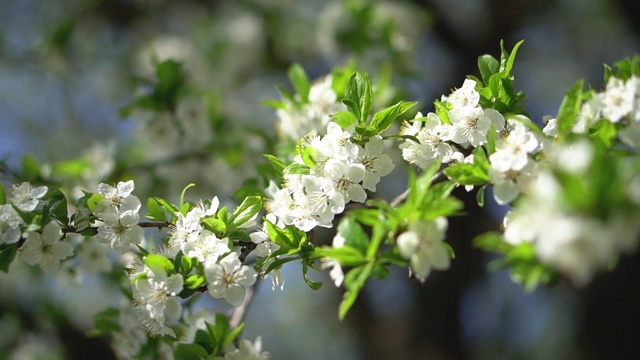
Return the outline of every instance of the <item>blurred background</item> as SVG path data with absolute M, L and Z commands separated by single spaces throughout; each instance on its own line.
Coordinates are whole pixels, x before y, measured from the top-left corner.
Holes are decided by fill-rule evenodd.
M 486 53 L 499 57 L 501 39 L 508 50 L 524 38 L 514 69 L 517 87 L 527 95 L 525 106 L 533 121 L 540 122 L 544 115 L 555 115 L 566 90 L 581 76 L 595 89 L 603 88 L 603 66 L 640 52 L 640 24 L 631 0 L 455 0 L 401 1 L 336 0 L 331 1 L 259 0 L 211 1 L 201 0 L 9 0 L 0 2 L 0 175 L 5 187 L 27 177 L 62 186 L 73 196 L 81 196 L 80 189 L 95 189 L 98 183 L 135 178 L 137 196 L 161 195 L 173 200 L 190 181 L 197 185 L 189 191 L 190 200 L 219 196 L 224 203 L 232 203 L 238 184 L 251 180 L 262 153 L 274 151 L 276 112 L 259 101 L 280 98 L 275 85 L 290 89 L 286 71 L 293 62 L 301 64 L 313 80 L 353 61 L 376 80 L 389 79 L 391 86 L 386 102 L 399 98 L 418 102 L 423 113 L 433 110 L 432 102 L 462 84 L 466 75 L 477 74 L 476 57 Z M 491 273 L 485 269 L 492 256 L 478 251 L 469 244 L 474 236 L 498 226 L 505 210 L 490 202 L 482 210 L 475 205 L 475 194 L 461 191 L 469 216 L 450 220 L 449 241 L 457 253 L 449 271 L 433 273 L 424 285 L 409 280 L 405 271 L 392 271 L 391 280 L 370 282 L 343 323 L 337 320 L 337 307 L 342 295 L 323 272 L 315 277 L 326 282 L 318 292 L 307 288 L 296 265 L 286 264 L 284 291 L 272 291 L 267 283 L 258 287 L 243 336 L 253 340 L 258 334 L 275 359 L 619 359 L 637 353 L 640 294 L 638 257 L 622 259 L 616 272 L 601 275 L 585 288 L 574 288 L 567 282 L 528 294 L 503 271 Z M 99 277 L 67 270 L 55 278 L 47 278 L 15 261 L 10 276 L 0 273 L 0 359 L 54 359 L 115 358 L 104 339 L 83 336 L 93 325 L 93 314 L 116 301 Z M 121 110 L 149 91 L 155 80 L 154 60 L 173 59 L 181 64 L 179 91 L 168 101 L 170 109 L 139 106 Z M 396 148 L 394 175 L 382 180 L 378 195 L 389 200 L 404 190 L 407 179 Z

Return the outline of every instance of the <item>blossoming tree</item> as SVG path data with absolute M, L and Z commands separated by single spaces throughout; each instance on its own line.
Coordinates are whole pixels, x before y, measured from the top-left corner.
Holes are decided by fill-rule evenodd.
M 478 205 L 483 206 L 485 189 L 492 186 L 495 202 L 510 206 L 502 231 L 479 234 L 472 242 L 481 249 L 501 254 L 496 266 L 510 269 L 512 279 L 528 290 L 562 281 L 585 286 L 598 272 L 613 268 L 618 258 L 636 251 L 640 240 L 640 160 L 636 157 L 640 140 L 640 56 L 631 57 L 605 68 L 606 89 L 590 89 L 580 80 L 568 91 L 556 115 L 546 119 L 543 126 L 529 118 L 512 72 L 520 42 L 508 51 L 501 43 L 500 56 L 483 55 L 478 58 L 479 74 L 462 79 L 461 86 L 435 101 L 433 110 L 425 115 L 413 110 L 418 102 L 402 100 L 392 104 L 376 103 L 377 90 L 367 73 L 351 68 L 339 69 L 313 83 L 299 64 L 290 67 L 289 76 L 294 92 L 281 89 L 282 98 L 264 102 L 275 109 L 279 120 L 277 146 L 272 154 L 267 153 L 254 181 L 237 187 L 237 203 L 222 205 L 217 193 L 193 203 L 184 199 L 192 184 L 185 187 L 176 203 L 166 200 L 174 194 L 161 194 L 140 200 L 133 180 L 125 176 L 117 182 L 86 189 L 78 197 L 68 194 L 55 184 L 23 182 L 0 187 L 0 270 L 11 274 L 11 263 L 21 261 L 54 275 L 62 266 L 81 267 L 92 274 L 118 268 L 114 282 L 120 286 L 123 302 L 96 315 L 94 335 L 109 335 L 122 358 L 189 358 L 267 359 L 260 340 L 241 339 L 242 319 L 254 284 L 270 279 L 274 290 L 285 286 L 281 268 L 290 262 L 299 262 L 305 282 L 315 291 L 323 284 L 308 277 L 309 272 L 328 269 L 335 286 L 345 289 L 337 314 L 343 320 L 369 279 L 387 279 L 391 267 L 404 268 L 415 281 L 426 282 L 433 271 L 444 271 L 456 265 L 453 249 L 447 242 L 448 217 L 464 216 L 463 203 L 451 193 L 456 188 L 476 189 Z M 159 81 L 151 94 L 139 97 L 125 111 L 147 107 L 151 100 L 158 109 L 171 109 L 173 97 L 159 97 L 161 89 L 169 94 L 175 84 L 163 76 L 179 71 L 179 63 L 169 60 L 157 64 Z M 374 196 L 381 178 L 399 169 L 387 152 L 396 146 L 410 167 L 405 191 L 391 200 Z M 214 308 L 202 313 L 193 306 L 203 297 L 223 299 L 236 310 L 229 316 Z M 316 244 L 313 237 L 319 227 L 337 229 L 331 245 Z

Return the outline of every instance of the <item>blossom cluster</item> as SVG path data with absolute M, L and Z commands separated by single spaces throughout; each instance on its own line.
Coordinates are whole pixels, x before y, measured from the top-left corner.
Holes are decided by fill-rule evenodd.
M 324 129 L 331 120 L 330 115 L 342 110 L 344 110 L 344 106 L 338 101 L 338 97 L 332 88 L 332 75 L 327 75 L 310 86 L 308 95 L 308 99 L 301 99 L 298 97 L 296 102 L 286 99 L 284 101 L 284 106 L 276 111 L 279 120 L 277 128 L 280 134 L 285 137 L 294 141 L 309 133 L 315 133 L 319 129 Z
M 331 227 L 335 215 L 343 212 L 347 203 L 351 201 L 363 203 L 367 197 L 366 190 L 375 191 L 381 176 L 387 175 L 394 167 L 389 155 L 384 153 L 383 139 L 379 136 L 372 137 L 362 146 L 351 141 L 355 131 L 349 128 L 344 129 L 335 122 L 328 122 L 326 136 L 310 135 L 305 137 L 301 146 L 306 154 L 310 154 L 310 159 L 306 163 L 302 155 L 296 156 L 296 163 L 303 167 L 308 167 L 308 173 L 285 173 L 281 189 L 273 181 L 267 191 L 270 198 L 267 204 L 268 210 L 286 225 L 293 225 L 304 232 L 309 231 L 317 226 Z
M 508 204 L 516 198 L 521 188 L 532 175 L 533 160 L 530 156 L 541 149 L 539 135 L 530 130 L 531 120 L 523 115 L 513 116 L 507 119 L 499 112 L 491 108 L 484 108 L 479 105 L 480 95 L 476 88 L 477 82 L 467 78 L 461 87 L 455 90 L 448 96 L 443 96 L 441 101 L 447 103 L 450 108 L 447 113 L 448 123 L 443 122 L 437 114 L 432 112 L 427 114 L 426 118 L 419 113 L 411 124 L 405 123 L 400 135 L 408 135 L 416 137 L 419 142 L 409 139 L 400 145 L 404 160 L 423 169 L 435 162 L 441 163 L 464 162 L 473 163 L 473 154 L 466 155 L 468 149 L 487 144 L 491 134 L 495 139 L 495 151 L 490 157 L 489 181 L 494 185 L 494 198 L 500 204 Z

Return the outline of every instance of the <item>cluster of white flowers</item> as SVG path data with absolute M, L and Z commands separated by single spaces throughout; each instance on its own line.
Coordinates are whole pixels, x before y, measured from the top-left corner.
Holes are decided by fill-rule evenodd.
M 141 206 L 140 200 L 135 196 L 131 194 L 134 189 L 134 184 L 133 179 L 125 182 L 119 182 L 116 187 L 103 183 L 98 186 L 98 193 L 103 196 L 103 200 L 97 204 L 94 212 L 97 217 L 102 220 L 102 224 L 99 226 L 96 238 L 100 243 L 107 244 L 117 251 L 123 253 L 129 250 L 132 244 L 138 244 L 143 240 L 144 231 L 138 224 L 140 218 L 138 212 Z
M 57 222 L 52 221 L 39 228 L 27 225 L 18 211 L 28 213 L 35 211 L 42 205 L 42 199 L 49 190 L 46 186 L 33 187 L 29 182 L 14 184 L 8 193 L 7 199 L 9 203 L 0 205 L 0 244 L 18 244 L 22 238 L 26 242 L 21 246 L 19 258 L 30 265 L 39 265 L 44 272 L 50 274 L 55 273 L 60 267 L 60 261 L 73 254 L 73 247 L 63 239 L 61 226 Z
M 223 357 L 216 357 L 215 360 L 267 360 L 271 358 L 269 352 L 262 351 L 262 340 L 259 335 L 254 342 L 246 339 L 241 339 L 238 344 L 237 348 L 233 345 L 231 345 L 232 349 L 227 349 Z
M 513 244 L 518 244 L 524 241 L 532 242 L 539 258 L 567 275 L 576 285 L 584 285 L 592 279 L 596 271 L 606 268 L 622 254 L 627 254 L 637 250 L 640 233 L 640 224 L 636 220 L 640 214 L 621 209 L 610 215 L 604 220 L 588 213 L 571 211 L 562 203 L 558 179 L 544 167 L 535 165 L 535 170 L 524 168 L 527 173 L 535 173 L 525 190 L 528 196 L 527 201 L 504 217 L 504 239 Z M 602 120 L 618 125 L 617 136 L 623 144 L 635 149 L 640 148 L 640 78 L 633 76 L 625 81 L 613 76 L 608 79 L 605 90 L 596 93 L 583 103 L 570 132 L 577 134 L 588 134 L 590 129 Z M 550 118 L 542 132 L 548 137 L 542 139 L 541 146 L 549 165 L 562 171 L 587 177 L 595 149 L 587 140 L 558 144 L 554 140 L 557 135 L 557 119 Z M 638 181 L 630 183 L 626 190 L 627 198 L 636 204 L 640 204 L 635 185 Z
M 605 269 L 622 254 L 629 254 L 637 250 L 640 236 L 640 224 L 637 220 L 640 215 L 638 211 L 630 211 L 623 209 L 618 209 L 605 220 L 588 213 L 570 210 L 562 200 L 560 185 L 556 177 L 549 170 L 540 172 L 527 188 L 527 201 L 507 214 L 504 220 L 504 239 L 515 246 L 523 242 L 531 242 L 539 259 L 552 266 L 571 279 L 573 283 L 579 286 L 587 284 L 598 270 Z M 577 146 L 573 145 L 560 150 L 564 157 L 571 156 L 576 159 L 584 159 L 590 161 L 588 144 L 583 143 Z M 573 172 L 578 175 L 588 176 L 588 166 L 564 166 L 565 170 Z M 634 196 L 634 189 L 631 185 L 627 190 L 629 199 L 635 199 L 636 205 L 640 205 L 640 199 Z
M 344 130 L 334 122 L 329 122 L 326 135 L 322 137 L 316 135 L 308 136 L 306 146 L 311 149 L 314 164 L 308 174 L 285 174 L 282 189 L 273 182 L 266 191 L 271 198 L 268 202 L 268 210 L 286 225 L 293 225 L 304 231 L 309 231 L 317 226 L 331 227 L 335 215 L 343 212 L 346 204 L 351 201 L 364 202 L 367 197 L 366 190 L 375 191 L 381 176 L 387 175 L 394 167 L 389 155 L 385 154 L 382 138 L 378 136 L 373 137 L 363 146 L 357 145 L 350 140 L 353 135 L 353 129 Z M 304 166 L 303 160 L 298 156 L 296 161 Z
M 506 120 L 502 114 L 491 108 L 483 109 L 479 104 L 480 95 L 475 89 L 476 84 L 474 80 L 466 79 L 462 87 L 455 90 L 448 96 L 443 96 L 441 100 L 452 106 L 447 115 L 452 124 L 446 124 L 434 113 L 428 113 L 425 118 L 419 112 L 411 124 L 405 122 L 400 134 L 414 136 L 419 142 L 409 139 L 400 145 L 403 157 L 406 161 L 423 169 L 433 163 L 465 162 L 473 163 L 473 154 L 465 157 L 461 151 L 470 147 L 477 147 L 487 143 L 489 132 L 493 126 L 496 132 L 496 151 L 489 157 L 490 163 L 489 180 L 494 186 L 494 197 L 499 204 L 507 204 L 515 199 L 526 182 L 534 176 L 534 162 L 530 156 L 540 150 L 540 141 L 527 125 L 532 121 L 523 115 L 514 116 Z M 474 187 L 469 185 L 468 190 Z
M 170 232 L 168 244 L 169 256 L 175 256 L 180 251 L 187 256 L 198 259 L 201 262 L 213 261 L 214 262 L 218 261 L 219 257 L 230 251 L 228 238 L 220 239 L 212 232 L 206 229 L 202 226 L 201 221 L 207 217 L 213 215 L 218 211 L 219 203 L 219 199 L 215 196 L 208 205 L 201 201 L 185 215 L 177 213 L 178 218 L 174 227 Z
M 280 134 L 294 141 L 309 133 L 314 133 L 319 129 L 325 128 L 330 121 L 330 115 L 346 109 L 344 105 L 338 101 L 337 96 L 332 88 L 332 75 L 328 75 L 311 85 L 307 103 L 295 104 L 285 99 L 285 103 L 286 107 L 277 110 L 277 114 L 279 121 L 277 128 Z
M 577 118 L 572 127 L 572 132 L 578 134 L 586 134 L 590 128 L 598 122 L 603 119 L 615 124 L 622 125 L 617 134 L 622 143 L 632 148 L 636 149 L 640 148 L 640 77 L 633 75 L 627 81 L 611 76 L 608 81 L 605 90 L 594 94 L 590 99 L 582 104 Z M 551 118 L 547 123 L 543 131 L 547 136 L 556 136 L 557 132 L 557 119 Z
M 175 322 L 180 319 L 182 312 L 182 306 L 177 295 L 183 290 L 183 277 L 179 274 L 168 275 L 163 269 L 150 269 L 145 267 L 146 278 L 140 279 L 133 283 L 133 295 L 135 303 L 136 315 L 139 323 L 152 335 L 169 335 L 175 337 L 174 331 L 167 325 Z

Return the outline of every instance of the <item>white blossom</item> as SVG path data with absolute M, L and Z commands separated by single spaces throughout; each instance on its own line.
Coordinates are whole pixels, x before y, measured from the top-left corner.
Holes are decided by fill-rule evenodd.
M 193 240 L 187 244 L 189 245 L 184 247 L 184 253 L 190 257 L 198 259 L 199 262 L 213 261 L 217 261 L 220 256 L 230 251 L 228 238 L 219 239 L 215 234 L 207 230 L 203 229 L 202 231 L 195 233 L 198 235 L 191 238 Z
M 142 228 L 138 225 L 139 215 L 132 210 L 127 210 L 120 214 L 108 212 L 101 214 L 103 223 L 98 229 L 97 240 L 102 243 L 109 244 L 113 249 L 122 253 L 129 250 L 131 244 L 139 244 L 143 238 L 144 232 Z
M 382 137 L 378 136 L 371 137 L 360 152 L 356 162 L 361 163 L 365 169 L 365 173 L 362 185 L 364 189 L 376 192 L 376 186 L 382 176 L 386 176 L 392 171 L 395 166 L 388 154 L 384 153 L 384 146 Z
M 463 83 L 462 87 L 455 90 L 448 96 L 443 96 L 441 100 L 449 102 L 455 108 L 465 109 L 470 108 L 476 108 L 478 105 L 480 97 L 479 93 L 475 89 L 476 81 L 470 79 L 466 79 Z
M 104 183 L 98 185 L 98 193 L 103 196 L 104 200 L 97 204 L 96 213 L 101 214 L 109 211 L 118 213 L 122 213 L 128 211 L 138 212 L 141 206 L 140 200 L 135 196 L 131 194 L 135 187 L 133 180 L 131 180 L 124 182 L 119 182 L 116 187 L 114 187 Z
M 43 227 L 42 234 L 38 232 L 28 232 L 26 244 L 19 256 L 22 260 L 31 265 L 39 265 L 44 272 L 50 274 L 56 272 L 60 266 L 60 261 L 73 254 L 73 247 L 68 243 L 61 239 L 62 235 L 61 227 L 56 223 L 52 221 Z
M 137 280 L 133 285 L 133 293 L 138 321 L 142 324 L 150 335 L 167 335 L 175 337 L 175 333 L 168 325 L 178 320 L 182 313 L 182 307 L 177 296 L 183 290 L 183 277 L 179 274 L 173 274 L 168 276 L 163 270 L 158 269 L 154 272 L 149 270 L 147 273 L 147 278 Z
M 407 231 L 399 235 L 397 239 L 397 245 L 401 256 L 406 259 L 409 259 L 411 268 L 416 277 L 421 281 L 425 281 L 432 269 L 445 270 L 449 268 L 450 264 L 450 255 L 443 242 L 448 223 L 446 218 L 440 217 L 432 221 L 417 221 L 410 224 Z
M 20 216 L 15 210 L 11 204 L 5 204 L 0 206 L 0 245 L 5 244 L 12 244 L 18 242 L 21 236 L 21 231 L 20 226 L 24 224 L 24 222 Z
M 38 205 L 41 198 L 48 192 L 48 188 L 45 186 L 32 187 L 28 182 L 24 182 L 18 185 L 14 184 L 9 191 L 8 201 L 22 211 L 27 212 L 35 210 Z
M 240 339 L 238 348 L 228 351 L 224 355 L 224 360 L 266 360 L 270 359 L 270 355 L 267 351 L 262 351 L 262 341 L 259 335 L 253 343 L 246 339 Z
M 491 122 L 490 118 L 486 116 L 482 108 L 478 107 L 476 108 L 455 108 L 449 111 L 448 115 L 453 127 L 451 139 L 454 142 L 462 145 L 469 144 L 475 147 L 486 143 L 488 133 L 491 127 Z
M 505 172 L 511 170 L 518 171 L 524 168 L 529 162 L 529 155 L 538 149 L 539 143 L 535 136 L 521 123 L 510 119 L 504 131 L 509 133 L 496 142 L 496 151 L 490 155 L 489 159 L 493 168 L 501 172 Z
M 420 142 L 418 143 L 412 140 L 407 140 L 399 146 L 402 151 L 403 158 L 410 163 L 415 165 L 423 169 L 435 161 L 446 163 L 462 156 L 449 141 L 452 135 L 453 129 L 452 125 L 442 123 L 438 116 L 434 113 L 427 113 L 426 119 L 419 111 L 410 126 L 407 122 L 401 129 L 400 134 L 415 136 Z M 417 119 L 425 119 L 424 122 Z
M 209 284 L 207 288 L 211 296 L 215 298 L 223 298 L 230 304 L 237 307 L 241 305 L 244 300 L 245 291 L 244 287 L 253 285 L 255 283 L 257 274 L 250 266 L 242 265 L 236 253 L 231 253 L 217 263 L 212 261 L 205 262 L 205 274 Z
M 489 182 L 493 184 L 494 187 L 493 192 L 494 198 L 498 204 L 503 205 L 510 203 L 518 196 L 524 187 L 528 185 L 531 180 L 537 175 L 537 168 L 534 162 L 529 162 L 520 170 L 509 169 L 505 171 L 501 171 L 492 165 L 489 169 Z
M 345 202 L 353 201 L 360 202 L 364 202 L 366 199 L 366 193 L 361 184 L 360 183 L 364 178 L 366 170 L 362 164 L 354 163 L 349 163 L 335 159 L 332 159 L 326 162 L 325 169 L 326 176 L 332 179 L 337 190 L 342 193 Z
M 636 107 L 636 93 L 638 90 L 638 83 L 635 81 L 627 81 L 611 76 L 606 85 L 606 90 L 596 95 L 601 105 L 602 116 L 614 123 L 620 122 L 625 117 L 629 116 Z
M 340 287 L 344 280 L 344 273 L 338 259 L 326 257 L 321 260 L 321 267 L 324 269 L 331 268 L 329 275 L 333 282 L 336 287 Z M 339 248 L 343 246 L 346 240 L 343 236 L 338 233 L 334 237 L 331 245 L 335 248 Z

